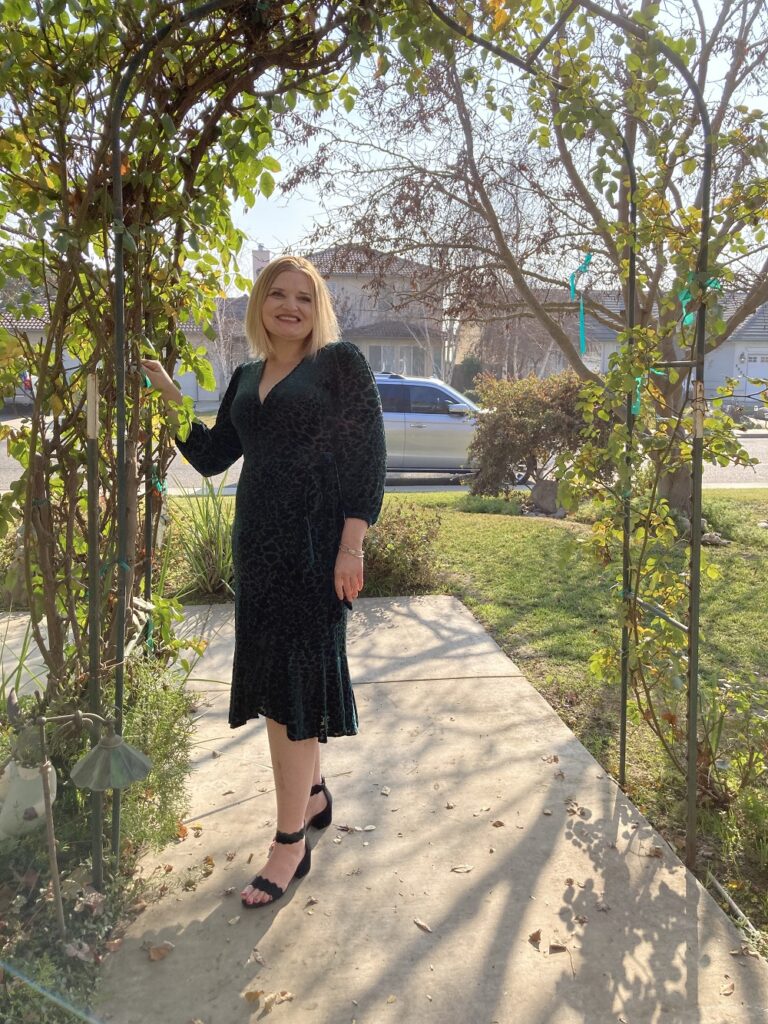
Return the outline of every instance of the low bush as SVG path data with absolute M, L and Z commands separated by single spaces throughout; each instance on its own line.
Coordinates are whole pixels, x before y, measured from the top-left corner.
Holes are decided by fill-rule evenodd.
M 190 768 L 190 751 L 193 728 L 192 717 L 194 698 L 185 688 L 186 674 L 180 670 L 162 669 L 150 658 L 134 658 L 129 664 L 124 699 L 124 734 L 127 741 L 150 756 L 153 768 L 145 780 L 126 790 L 122 804 L 122 832 L 135 852 L 144 847 L 159 848 L 176 839 L 179 822 L 185 815 L 188 806 L 187 779 Z
M 521 380 L 501 380 L 482 374 L 476 382 L 480 405 L 487 410 L 479 419 L 469 456 L 479 463 L 479 470 L 472 482 L 473 494 L 496 495 L 509 492 L 516 479 L 516 468 L 523 464 L 538 467 L 538 474 L 556 456 L 563 452 L 574 451 L 580 447 L 582 419 L 576 407 L 581 385 L 579 378 L 573 372 L 566 372 L 543 379 L 531 376 Z
M 176 596 L 183 598 L 193 594 L 208 597 L 233 596 L 233 568 L 231 535 L 235 504 L 223 494 L 226 478 L 216 487 L 208 480 L 203 480 L 203 494 L 199 497 L 185 491 L 185 501 L 176 504 L 166 543 L 176 545 L 185 562 L 184 583 Z
M 424 592 L 434 586 L 438 577 L 438 561 L 436 551 L 436 542 L 441 520 L 438 512 L 404 502 L 386 502 L 378 521 L 367 534 L 365 546 L 366 551 L 364 596 L 397 596 Z
M 153 767 L 146 779 L 124 790 L 121 816 L 122 856 L 120 872 L 108 882 L 103 896 L 90 888 L 90 795 L 71 784 L 68 770 L 87 746 L 85 734 L 71 735 L 64 743 L 51 728 L 52 747 L 57 748 L 58 795 L 53 808 L 68 944 L 60 941 L 51 889 L 45 829 L 0 843 L 0 957 L 6 965 L 4 983 L 0 988 L 0 1019 L 5 1024 L 68 1024 L 76 1018 L 66 1005 L 81 1009 L 89 1005 L 96 981 L 97 964 L 106 953 L 115 925 L 125 916 L 126 908 L 149 883 L 132 872 L 137 856 L 147 847 L 160 848 L 175 838 L 187 805 L 185 784 L 190 765 L 192 697 L 184 691 L 185 674 L 178 669 L 165 668 L 149 658 L 132 657 L 126 665 L 124 716 L 125 739 L 150 756 Z M 0 726 L 0 763 L 9 755 L 12 733 L 7 726 Z M 109 829 L 110 793 L 105 794 L 106 834 Z M 104 695 L 106 707 L 113 696 L 108 690 Z M 46 993 L 52 993 L 62 1001 L 59 1005 Z M 67 762 L 62 763 L 62 750 L 67 750 Z

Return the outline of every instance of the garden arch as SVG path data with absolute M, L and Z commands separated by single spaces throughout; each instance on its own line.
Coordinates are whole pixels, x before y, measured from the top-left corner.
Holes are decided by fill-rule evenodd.
M 709 250 L 710 196 L 713 165 L 713 151 L 707 106 L 694 78 L 675 52 L 641 23 L 609 11 L 590 0 L 571 0 L 545 39 L 530 53 L 518 56 L 479 36 L 445 12 L 435 0 L 424 0 L 425 7 L 457 36 L 490 51 L 532 76 L 547 74 L 535 64 L 541 52 L 579 9 L 608 22 L 663 54 L 679 73 L 694 97 L 705 140 L 701 180 L 701 231 L 696 268 L 690 288 L 699 304 L 696 316 L 695 358 L 654 365 L 657 370 L 672 366 L 694 370 L 694 425 L 691 466 L 691 531 L 688 573 L 690 593 L 687 624 L 673 619 L 661 608 L 645 603 L 632 586 L 629 561 L 629 544 L 631 524 L 631 491 L 627 488 L 623 496 L 623 594 L 625 621 L 622 631 L 622 683 L 620 741 L 620 784 L 624 785 L 631 615 L 640 607 L 670 623 L 687 637 L 688 657 L 687 705 L 688 709 L 687 745 L 688 751 L 686 864 L 693 868 L 696 854 L 696 779 L 699 629 L 704 398 L 704 363 Z M 138 68 L 174 29 L 189 26 L 215 12 L 242 6 L 242 0 L 213 0 L 162 26 L 140 49 L 127 65 L 113 97 L 111 121 L 114 222 L 114 352 L 116 372 L 117 454 L 117 521 L 116 589 L 117 611 L 116 687 L 116 724 L 121 727 L 126 625 L 128 558 L 125 527 L 128 501 L 125 466 L 126 376 L 128 365 L 125 331 L 125 277 L 124 252 L 127 229 L 123 218 L 121 120 L 130 85 Z M 631 152 L 621 132 L 614 126 L 623 148 L 630 185 L 630 216 L 632 240 L 629 250 L 626 321 L 630 347 L 635 329 L 637 224 L 636 177 Z M 627 469 L 631 467 L 635 396 L 631 391 L 626 395 Z M 112 825 L 112 850 L 118 856 L 120 831 L 120 804 L 116 793 Z M 94 700 L 98 701 L 99 652 L 91 647 L 90 670 Z M 99 572 L 94 560 L 91 569 L 94 609 L 98 607 Z M 91 508 L 98 498 L 94 478 L 89 472 Z M 258 14 L 273 5 L 254 1 L 250 5 Z M 91 397 L 95 401 L 95 385 L 91 383 Z M 151 543 L 151 530 L 147 530 L 147 544 Z M 550 84 L 559 84 L 547 75 Z M 148 546 L 145 561 L 150 562 Z

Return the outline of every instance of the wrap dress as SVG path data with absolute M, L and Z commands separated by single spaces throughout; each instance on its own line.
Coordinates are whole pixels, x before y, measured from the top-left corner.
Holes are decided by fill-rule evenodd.
M 243 456 L 232 535 L 235 584 L 235 639 L 229 721 L 233 729 L 262 714 L 286 726 L 290 739 L 353 735 L 359 727 L 346 656 L 346 605 L 335 595 L 334 568 L 345 517 L 359 518 L 372 525 L 379 515 L 384 491 L 386 456 L 381 402 L 373 374 L 363 354 L 350 342 L 338 341 L 305 358 L 260 401 L 259 388 L 264 360 L 246 361 L 234 371 L 212 428 L 195 421 L 186 440 L 175 442 L 188 461 L 205 477 L 221 473 Z

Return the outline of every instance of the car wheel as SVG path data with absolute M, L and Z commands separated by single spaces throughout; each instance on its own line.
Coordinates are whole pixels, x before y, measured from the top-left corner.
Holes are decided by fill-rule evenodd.
M 535 459 L 521 459 L 512 466 L 515 484 L 520 485 L 528 483 L 532 475 L 535 475 L 536 463 Z

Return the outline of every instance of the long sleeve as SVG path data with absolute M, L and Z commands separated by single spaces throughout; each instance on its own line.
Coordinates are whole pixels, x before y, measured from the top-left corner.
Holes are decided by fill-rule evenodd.
M 336 459 L 345 518 L 359 518 L 371 525 L 377 520 L 382 505 L 386 473 L 386 446 L 381 401 L 371 368 L 360 350 L 350 342 L 339 342 L 336 347 L 337 391 L 339 404 L 335 433 Z
M 225 471 L 242 455 L 242 445 L 231 418 L 230 412 L 232 403 L 237 391 L 242 367 L 238 366 L 233 374 L 218 411 L 215 424 L 210 428 L 198 421 L 194 421 L 188 438 L 184 441 L 176 438 L 175 442 L 178 449 L 197 471 L 206 477 L 216 475 Z

